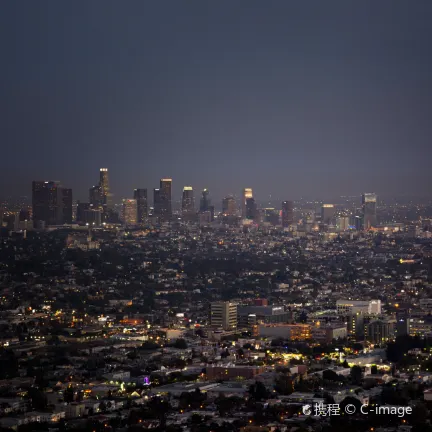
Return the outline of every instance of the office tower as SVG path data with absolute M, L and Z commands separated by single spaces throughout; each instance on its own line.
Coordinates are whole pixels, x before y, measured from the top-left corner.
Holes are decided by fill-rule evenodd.
M 102 206 L 110 208 L 111 206 L 111 197 L 109 187 L 108 169 L 106 168 L 100 168 L 100 181 L 99 183 L 102 202 Z
M 222 211 L 223 215 L 230 216 L 235 216 L 237 212 L 237 208 L 235 200 L 232 196 L 228 196 L 223 199 L 222 204 Z
M 335 208 L 333 204 L 323 204 L 321 208 L 321 222 L 327 225 L 331 223 L 333 218 L 335 214 Z
M 129 226 L 133 226 L 137 225 L 137 200 L 135 199 L 123 199 L 123 221 L 124 225 Z
M 346 216 L 342 216 L 337 218 L 336 219 L 336 227 L 338 231 L 345 231 L 349 230 L 350 224 L 350 218 Z
M 368 230 L 376 226 L 377 222 L 376 209 L 377 211 L 377 195 L 374 193 L 364 193 L 362 196 L 362 201 L 363 223 L 363 229 Z
M 141 225 L 143 225 L 147 223 L 148 210 L 147 203 L 147 189 L 135 189 L 134 192 L 134 198 L 137 202 L 137 223 Z
M 84 202 L 80 202 L 78 201 L 77 203 L 76 220 L 77 223 L 84 223 L 86 222 L 85 217 L 85 211 L 90 209 L 90 203 Z
M 293 202 L 291 201 L 283 201 L 282 204 L 282 224 L 283 228 L 287 228 L 293 224 Z
M 247 200 L 253 198 L 252 188 L 244 188 L 242 192 L 242 204 L 241 202 L 242 208 L 242 217 L 243 219 L 247 218 L 246 215 L 246 210 Z
M 193 188 L 190 186 L 186 186 L 183 188 L 182 201 L 182 213 L 185 214 L 189 214 L 194 213 L 194 201 Z
M 96 208 L 102 207 L 103 202 L 101 188 L 99 184 L 98 185 L 92 186 L 89 190 L 89 203 L 95 207 Z
M 249 220 L 257 220 L 258 213 L 257 210 L 257 206 L 255 202 L 254 198 L 247 198 L 246 201 L 246 207 L 245 218 Z
M 45 226 L 54 225 L 59 225 L 63 223 L 63 197 L 61 188 L 59 182 L 51 181 L 33 181 L 32 186 L 32 205 L 34 226 L 45 225 Z
M 200 212 L 199 215 L 198 221 L 200 226 L 206 225 L 212 222 L 212 215 L 210 211 L 203 211 L 205 212 Z
M 262 208 L 263 216 L 263 221 L 272 225 L 275 226 L 279 224 L 279 212 L 275 210 L 277 209 L 271 208 L 264 208 L 263 210 Z
M 153 215 L 159 218 L 161 217 L 161 192 L 159 188 L 155 188 L 153 191 Z
M 95 227 L 98 227 L 102 225 L 102 210 L 99 208 L 94 208 L 94 207 L 90 205 L 89 208 L 83 210 L 83 222 L 87 225 Z
M 229 302 L 211 302 L 210 320 L 211 326 L 224 329 L 225 330 L 235 330 L 237 327 L 237 304 Z
M 377 344 L 385 343 L 386 342 L 394 337 L 395 325 L 396 324 L 395 320 L 387 319 L 376 319 L 365 325 L 365 335 L 367 340 L 372 343 Z
M 401 309 L 396 312 L 396 324 L 395 329 L 396 337 L 399 336 L 405 336 L 410 334 L 410 322 L 409 311 L 406 309 Z
M 160 218 L 162 222 L 170 221 L 172 217 L 172 195 L 171 197 L 172 189 L 172 179 L 165 178 L 160 180 Z
M 62 219 L 62 223 L 65 224 L 71 224 L 72 222 L 72 189 L 68 188 L 63 188 L 61 189 L 62 197 L 62 213 L 63 211 Z
M 208 189 L 204 189 L 202 192 L 202 196 L 200 202 L 200 212 L 204 212 L 209 211 L 209 206 L 210 208 L 211 201 L 209 197 L 209 193 Z

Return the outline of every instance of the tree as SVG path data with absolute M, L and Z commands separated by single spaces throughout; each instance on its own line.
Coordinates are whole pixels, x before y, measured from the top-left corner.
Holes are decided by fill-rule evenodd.
M 196 413 L 191 416 L 190 420 L 193 425 L 198 425 L 203 422 L 203 417 L 200 415 Z
M 413 408 L 412 413 L 410 417 L 410 421 L 413 425 L 417 425 L 418 426 L 426 424 L 427 421 L 429 416 L 429 411 L 425 404 L 421 403 L 422 402 L 417 402 Z
M 70 385 L 69 385 L 64 392 L 64 401 L 68 403 L 70 403 L 74 401 L 74 390 L 72 386 Z
M 355 365 L 351 368 L 350 372 L 350 376 L 353 383 L 359 385 L 361 384 L 361 382 L 363 374 L 362 370 L 360 366 Z
M 149 401 L 147 405 L 151 412 L 154 417 L 159 419 L 161 429 L 165 428 L 166 424 L 166 419 L 168 414 L 171 409 L 171 407 L 168 401 L 158 397 L 154 397 Z
M 328 370 L 324 370 L 322 376 L 324 380 L 333 381 L 340 381 L 340 378 L 338 374 L 334 371 L 330 369 L 326 369 Z
M 174 342 L 173 347 L 179 349 L 187 349 L 188 347 L 187 342 L 183 339 L 179 338 L 181 339 L 178 339 Z
M 293 393 L 294 389 L 294 384 L 292 378 L 289 374 L 283 373 L 281 373 L 276 377 L 275 382 L 275 390 L 280 394 L 285 395 L 289 395 Z
M 42 410 L 46 409 L 47 405 L 47 399 L 44 393 L 38 389 L 34 387 L 31 387 L 28 393 L 31 400 L 32 405 L 33 409 L 38 410 Z
M 146 350 L 154 350 L 160 348 L 158 344 L 154 342 L 150 341 L 146 341 L 142 344 L 141 349 Z
M 249 393 L 251 397 L 257 401 L 261 401 L 267 399 L 269 393 L 266 388 L 262 382 L 257 381 L 249 387 Z
M 347 405 L 354 405 L 356 409 L 355 413 L 356 412 L 360 412 L 360 409 L 362 405 L 362 402 L 358 399 L 354 397 L 350 396 L 348 396 L 341 401 L 340 406 L 341 412 L 344 412 Z
M 300 323 L 306 323 L 308 318 L 306 312 L 304 311 L 302 311 L 298 317 L 297 321 Z

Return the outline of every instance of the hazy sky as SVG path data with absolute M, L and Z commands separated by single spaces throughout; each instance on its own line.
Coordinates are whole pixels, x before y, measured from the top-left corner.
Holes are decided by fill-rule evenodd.
M 251 0 L 152 0 L 2 1 L 0 16 L 0 139 L 1 147 L 0 194 L 30 194 L 32 179 L 57 180 L 74 189 L 75 198 L 86 199 L 88 187 L 97 182 L 99 167 L 109 167 L 112 190 L 117 198 L 131 196 L 135 187 L 157 188 L 160 177 L 172 177 L 174 192 L 178 197 L 183 186 L 208 187 L 215 199 L 251 186 L 259 199 L 271 195 L 289 200 L 303 196 L 324 197 L 373 191 L 383 195 L 429 195 L 431 190 L 432 94 L 432 0 L 295 1 Z

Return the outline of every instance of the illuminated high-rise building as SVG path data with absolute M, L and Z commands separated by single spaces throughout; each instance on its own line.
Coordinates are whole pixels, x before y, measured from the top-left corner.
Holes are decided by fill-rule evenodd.
M 323 204 L 321 208 L 321 222 L 327 225 L 331 223 L 335 215 L 335 206 L 332 204 Z
M 123 199 L 123 221 L 124 225 L 129 226 L 133 226 L 137 225 L 137 200 L 135 199 Z
M 100 168 L 100 180 L 99 182 L 101 197 L 102 202 L 102 206 L 107 207 L 111 207 L 111 197 L 109 188 L 109 184 L 108 169 L 106 168 Z
M 209 196 L 209 192 L 207 188 L 202 191 L 202 196 L 200 202 L 200 213 L 210 213 L 210 222 L 214 220 L 214 206 L 211 205 L 211 200 Z
M 247 200 L 253 198 L 253 193 L 251 188 L 244 188 L 242 192 L 242 203 L 241 201 L 242 208 L 241 206 L 242 212 L 242 218 L 247 218 L 246 213 L 246 204 Z
M 282 224 L 283 228 L 287 228 L 293 224 L 294 217 L 293 216 L 293 202 L 291 201 L 283 201 L 282 204 Z
M 186 186 L 183 188 L 182 201 L 182 213 L 185 214 L 192 214 L 195 212 L 193 188 L 190 186 Z
M 368 230 L 376 226 L 377 222 L 377 195 L 374 193 L 364 193 L 362 196 L 362 203 L 363 229 Z
M 153 216 L 155 216 L 160 219 L 161 215 L 161 192 L 159 188 L 155 188 L 153 191 Z
M 170 221 L 172 217 L 172 179 L 166 178 L 160 179 L 160 217 L 161 221 Z
M 89 208 L 85 209 L 83 213 L 83 222 L 87 225 L 94 227 L 98 227 L 102 225 L 102 211 L 100 207 L 96 208 L 91 205 L 90 204 Z
M 210 305 L 210 322 L 211 326 L 217 328 L 221 328 L 225 330 L 232 330 L 237 328 L 237 312 L 238 304 L 225 301 L 221 301 L 219 302 L 212 302 Z
M 338 231 L 345 231 L 349 230 L 350 226 L 350 218 L 347 216 L 341 216 L 336 218 L 336 227 Z
M 237 207 L 235 199 L 231 196 L 228 196 L 223 199 L 222 204 L 222 211 L 223 215 L 228 216 L 235 216 L 237 212 Z
M 103 202 L 101 188 L 99 184 L 98 185 L 92 186 L 89 190 L 89 203 L 95 207 L 96 208 L 102 207 Z
M 134 198 L 137 202 L 137 223 L 141 225 L 143 225 L 147 223 L 148 210 L 147 197 L 147 189 L 135 189 L 134 192 Z
M 41 226 L 42 223 L 47 226 L 52 225 L 58 225 L 63 224 L 63 193 L 59 183 L 55 181 L 33 181 L 32 186 L 32 210 L 34 226 Z
M 202 196 L 200 202 L 200 212 L 210 211 L 209 210 L 209 206 L 210 208 L 211 201 L 209 197 L 209 193 L 208 189 L 204 189 L 202 192 Z

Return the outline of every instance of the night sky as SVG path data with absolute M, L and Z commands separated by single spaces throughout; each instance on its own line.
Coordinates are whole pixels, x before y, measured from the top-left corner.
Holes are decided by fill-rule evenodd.
M 255 196 L 264 199 L 270 194 L 277 199 L 296 199 L 303 196 L 324 198 L 372 192 L 382 195 L 431 195 L 432 90 L 432 0 L 369 0 L 361 1 L 186 0 L 12 1 L 1 2 L 0 23 L 1 72 L 0 91 L 1 194 L 30 194 L 32 180 L 57 180 L 74 189 L 74 198 L 87 199 L 87 189 L 98 181 L 99 167 L 108 167 L 115 200 L 131 196 L 135 187 L 157 188 L 160 177 L 172 177 L 176 197 L 184 185 L 192 185 L 196 191 L 207 186 L 216 202 L 229 192 L 238 194 L 243 187 L 253 187 Z

